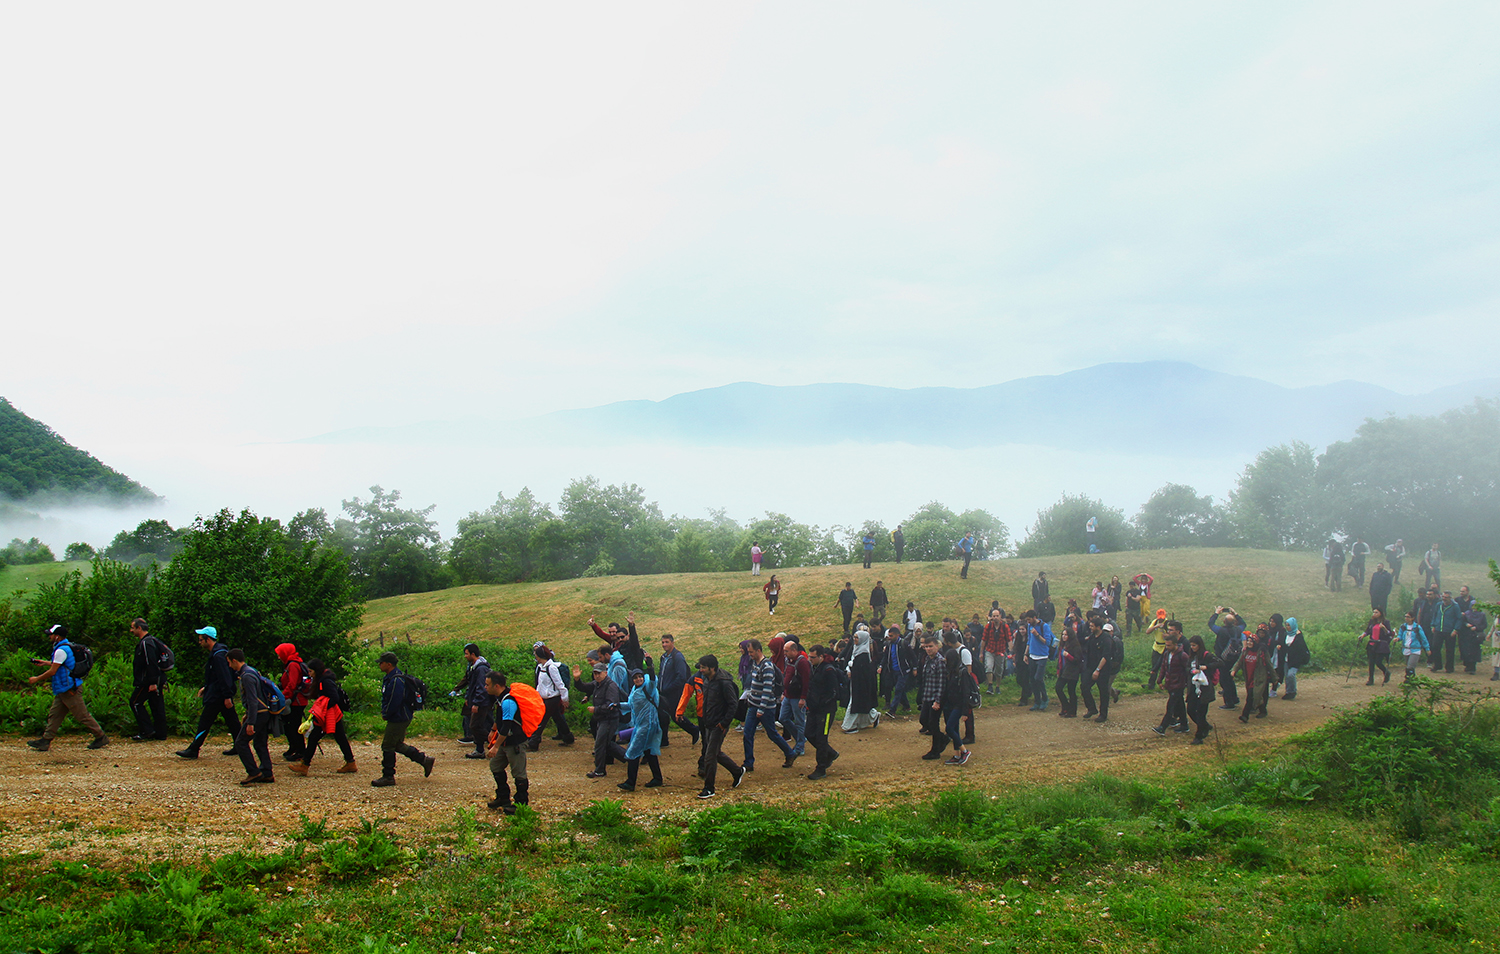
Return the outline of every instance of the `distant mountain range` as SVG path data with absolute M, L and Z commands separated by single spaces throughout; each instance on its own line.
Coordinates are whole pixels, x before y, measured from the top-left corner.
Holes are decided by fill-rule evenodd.
M 24 502 L 40 496 L 55 500 L 87 500 L 92 503 L 129 504 L 156 501 L 158 496 L 137 482 L 107 466 L 85 451 L 75 448 L 44 423 L 31 418 L 0 396 L 0 498 Z
M 986 387 L 904 389 L 854 384 L 783 386 L 739 383 L 675 395 L 661 401 L 627 401 L 508 422 L 473 420 L 436 421 L 397 427 L 358 427 L 308 438 L 297 443 L 331 444 L 546 445 L 611 445 L 650 442 L 703 446 L 754 447 L 902 443 L 963 449 L 1017 444 L 1200 456 L 1251 452 L 1296 439 L 1318 447 L 1349 438 L 1367 417 L 1430 415 L 1471 403 L 1475 398 L 1500 399 L 1500 378 L 1470 382 L 1412 396 L 1357 381 L 1293 388 L 1179 362 L 1110 363 L 1058 375 L 1029 377 Z

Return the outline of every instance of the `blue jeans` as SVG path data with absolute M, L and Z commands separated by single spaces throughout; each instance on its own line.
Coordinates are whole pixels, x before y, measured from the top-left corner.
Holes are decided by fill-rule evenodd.
M 1033 659 L 1028 656 L 1035 703 L 1038 709 L 1045 710 L 1048 699 L 1048 692 L 1046 684 L 1048 659 Z
M 1295 696 L 1297 692 L 1297 680 L 1298 668 L 1289 666 L 1286 670 L 1283 695 Z
M 803 755 L 805 748 L 807 711 L 800 700 L 790 699 L 783 699 L 781 703 L 779 720 L 782 724 L 784 729 L 792 731 L 795 739 L 795 744 L 792 750 L 794 755 Z
M 774 729 L 775 716 L 772 710 L 751 708 L 747 714 L 747 719 L 744 725 L 744 737 L 743 742 L 744 758 L 743 766 L 748 769 L 754 766 L 754 742 L 757 726 L 763 727 L 766 734 L 789 759 L 792 755 L 792 750 Z
M 946 710 L 945 714 L 946 724 L 946 734 L 954 746 L 955 755 L 963 749 L 963 735 L 961 728 L 963 709 L 955 707 Z
M 907 698 L 908 688 L 908 675 L 904 670 L 899 672 L 891 692 L 888 707 L 888 711 L 894 712 L 898 707 L 903 710 L 909 710 L 910 706 Z

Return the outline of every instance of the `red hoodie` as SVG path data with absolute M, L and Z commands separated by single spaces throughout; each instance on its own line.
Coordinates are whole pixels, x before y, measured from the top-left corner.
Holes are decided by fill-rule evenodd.
M 293 644 L 288 642 L 276 646 L 274 651 L 285 667 L 281 678 L 280 689 L 291 707 L 306 707 L 308 700 L 306 681 L 307 673 L 304 663 Z

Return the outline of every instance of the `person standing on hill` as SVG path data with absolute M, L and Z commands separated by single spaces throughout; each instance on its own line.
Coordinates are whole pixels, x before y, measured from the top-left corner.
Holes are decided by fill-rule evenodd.
M 149 635 L 146 620 L 138 617 L 131 622 L 131 632 L 137 639 L 133 655 L 133 690 L 129 704 L 137 722 L 138 734 L 131 737 L 131 741 L 162 740 L 167 739 L 167 731 L 163 693 L 165 677 L 160 667 L 166 647 L 157 639 Z
M 1295 699 L 1297 695 L 1297 673 L 1310 664 L 1310 651 L 1296 617 L 1288 617 L 1284 620 L 1286 661 L 1285 670 L 1285 690 L 1281 698 L 1285 701 Z
M 1366 559 L 1371 552 L 1371 548 L 1362 538 L 1357 536 L 1355 541 L 1351 546 L 1348 573 L 1350 577 L 1354 579 L 1357 588 L 1364 588 Z
M 1032 585 L 1033 610 L 1040 614 L 1042 603 L 1049 599 L 1049 586 L 1045 571 L 1039 571 L 1036 579 Z
M 904 633 L 907 638 L 911 638 L 912 634 L 918 629 L 923 620 L 921 612 L 915 605 L 913 601 L 907 601 L 904 616 Z
M 1393 588 L 1393 578 L 1391 573 L 1385 569 L 1385 564 L 1380 563 L 1370 576 L 1369 589 L 1371 608 L 1380 611 L 1383 617 L 1387 614 L 1389 596 Z
M 1086 522 L 1087 552 L 1092 553 L 1098 552 L 1097 545 L 1097 520 L 1096 516 L 1091 515 Z
M 622 689 L 609 675 L 609 664 L 593 663 L 593 679 L 589 710 L 594 732 L 594 769 L 585 776 L 590 779 L 607 777 L 606 765 L 611 760 L 625 761 L 624 751 L 617 742 L 621 713 L 626 697 Z
M 751 575 L 760 575 L 763 556 L 763 552 L 757 541 L 752 543 L 750 551 L 752 566 Z
M 1424 574 L 1426 586 L 1431 587 L 1441 587 L 1441 562 L 1442 556 L 1437 543 L 1433 543 L 1424 556 L 1422 564 L 1420 568 Z
M 869 596 L 869 604 L 872 611 L 871 618 L 871 629 L 877 631 L 883 628 L 883 622 L 885 618 L 889 601 L 886 591 L 883 585 L 883 581 L 877 581 Z
M 960 579 L 967 579 L 970 563 L 972 559 L 975 543 L 974 534 L 971 530 L 960 540 L 957 546 L 962 555 L 963 562 L 960 574 Z
M 1117 616 L 1123 594 L 1123 587 L 1119 577 L 1115 574 L 1107 588 L 1108 600 L 1106 604 L 1106 612 L 1110 622 L 1117 622 Z
M 862 539 L 863 551 L 863 568 L 871 568 L 875 541 L 873 533 L 868 530 L 864 532 Z
M 1488 617 L 1471 599 L 1468 608 L 1461 612 L 1461 621 L 1457 635 L 1458 651 L 1465 673 L 1475 674 L 1482 652 L 1482 640 L 1488 626 Z
M 782 585 L 776 574 L 772 574 L 769 580 L 763 587 L 763 593 L 768 604 L 768 615 L 774 615 L 782 589 Z
M 1253 711 L 1258 719 L 1267 716 L 1267 695 L 1271 667 L 1269 657 L 1260 647 L 1256 635 L 1246 634 L 1243 641 L 1243 649 L 1235 669 L 1244 672 L 1246 692 L 1244 706 L 1238 720 L 1247 724 Z
M 176 753 L 181 758 L 196 759 L 214 721 L 222 714 L 226 727 L 234 738 L 239 737 L 241 725 L 234 706 L 235 674 L 228 664 L 227 655 L 229 648 L 220 641 L 215 626 L 206 626 L 195 631 L 200 645 L 208 654 L 204 672 L 204 683 L 198 694 L 203 706 L 195 736 L 187 748 Z M 225 755 L 236 755 L 238 750 L 231 748 L 224 752 Z
M 1456 637 L 1461 621 L 1462 615 L 1450 592 L 1444 590 L 1440 601 L 1432 607 L 1429 639 L 1431 646 L 1430 660 L 1432 664 L 1431 672 L 1436 673 L 1444 669 L 1448 673 L 1453 673 L 1455 669 L 1455 659 Z
M 414 717 L 416 701 L 407 689 L 407 677 L 398 667 L 398 658 L 394 652 L 383 652 L 378 659 L 378 667 L 384 675 L 381 690 L 381 714 L 387 725 L 382 740 L 382 775 L 371 781 L 372 787 L 389 787 L 395 785 L 396 754 L 400 754 L 423 767 L 424 777 L 430 777 L 435 762 L 434 758 L 406 742 L 406 734 Z
M 1329 541 L 1329 564 L 1328 569 L 1329 589 L 1335 592 L 1341 591 L 1343 571 L 1346 556 L 1343 544 L 1336 539 Z
M 849 636 L 854 607 L 858 604 L 857 595 L 853 589 L 852 582 L 846 582 L 844 587 L 838 595 L 837 602 L 841 610 L 843 619 L 843 636 Z
M 793 756 L 801 757 L 805 751 L 808 711 L 807 695 L 812 676 L 811 661 L 794 638 L 788 636 L 783 644 L 782 685 L 779 720 L 783 727 L 783 735 L 792 745 Z
M 1126 637 L 1130 635 L 1133 626 L 1137 631 L 1143 629 L 1145 625 L 1142 615 L 1140 599 L 1144 591 L 1138 582 L 1133 581 L 1126 592 L 1126 604 L 1127 616 L 1125 626 Z
M 1424 629 L 1416 620 L 1416 614 L 1412 611 L 1407 611 L 1404 615 L 1404 622 L 1398 631 L 1397 638 L 1400 643 L 1405 661 L 1405 678 L 1408 682 L 1415 674 L 1422 652 L 1430 650 Z
M 1402 540 L 1398 538 L 1396 542 L 1384 548 L 1393 578 L 1393 585 L 1399 585 L 1400 575 L 1403 560 L 1406 555 L 1406 549 Z
M 902 563 L 904 547 L 904 535 L 901 524 L 897 526 L 890 536 L 894 547 L 895 555 L 895 561 L 897 564 Z
M 95 736 L 88 746 L 91 750 L 102 748 L 109 744 L 109 738 L 88 711 L 82 698 L 81 688 L 84 680 L 74 677 L 77 660 L 74 648 L 67 638 L 64 624 L 55 624 L 46 630 L 54 646 L 50 661 L 34 661 L 47 666 L 43 672 L 28 679 L 29 684 L 35 685 L 44 680 L 50 680 L 53 697 L 42 736 L 27 743 L 33 749 L 44 752 L 49 750 L 53 739 L 57 736 L 65 716 L 70 714 L 82 726 Z

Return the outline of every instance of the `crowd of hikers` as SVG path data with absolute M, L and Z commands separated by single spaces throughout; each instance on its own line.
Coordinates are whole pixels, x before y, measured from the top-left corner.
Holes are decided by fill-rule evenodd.
M 850 582 L 839 594 L 844 634 L 816 641 L 788 633 L 740 642 L 737 660 L 705 654 L 690 663 L 668 633 L 648 653 L 631 612 L 624 624 L 587 621 L 598 642 L 577 665 L 564 664 L 543 641 L 532 645 L 533 665 L 525 674 L 493 670 L 475 642 L 464 646 L 465 675 L 449 694 L 461 700 L 465 758 L 488 761 L 496 793 L 489 807 L 510 813 L 530 800 L 527 758 L 548 738 L 566 748 L 576 742 L 566 714 L 575 701 L 588 707 L 593 779 L 605 779 L 614 765 L 625 767 L 620 791 L 663 785 L 661 758 L 677 728 L 695 750 L 700 799 L 715 797 L 721 769 L 735 788 L 757 769 L 756 736 L 775 747 L 788 770 L 811 746 L 815 765 L 803 777 L 818 782 L 840 756 L 832 740 L 916 715 L 920 733 L 931 738 L 923 759 L 961 767 L 973 758 L 976 711 L 1012 677 L 1018 689 L 1018 708 L 1080 718 L 1104 724 L 1122 695 L 1115 683 L 1124 661 L 1124 639 L 1135 629 L 1152 640 L 1145 689 L 1166 693 L 1165 711 L 1153 732 L 1193 733 L 1190 744 L 1202 744 L 1214 727 L 1208 717 L 1214 702 L 1243 721 L 1267 716 L 1269 699 L 1298 699 L 1298 674 L 1312 659 L 1297 618 L 1275 612 L 1258 622 L 1227 606 L 1215 606 L 1199 633 L 1187 636 L 1185 623 L 1152 604 L 1154 579 L 1143 572 L 1124 585 L 1117 576 L 1057 609 L 1044 571 L 1033 581 L 1031 605 L 1014 614 L 993 600 L 986 613 L 928 621 L 913 600 L 891 621 L 883 583 L 876 581 L 867 621 Z M 323 739 L 330 737 L 342 756 L 338 774 L 358 771 L 343 719 L 350 702 L 332 671 L 321 659 L 304 660 L 291 641 L 274 647 L 279 675 L 265 676 L 207 625 L 194 633 L 205 654 L 197 732 L 177 757 L 194 760 L 220 718 L 234 742 L 223 754 L 241 758 L 246 786 L 275 782 L 270 741 L 285 736 L 287 769 L 307 777 Z M 1434 587 L 1422 592 L 1396 628 L 1376 606 L 1363 634 L 1371 686 L 1395 647 L 1412 677 L 1425 651 L 1432 672 L 1453 672 L 1455 646 L 1467 672 L 1474 673 L 1489 621 L 1464 587 L 1457 598 Z M 416 711 L 427 703 L 428 688 L 387 651 L 379 656 L 383 733 L 377 788 L 395 785 L 398 755 L 431 774 L 436 759 L 405 740 Z M 49 681 L 55 697 L 42 737 L 27 744 L 45 752 L 68 714 L 93 734 L 92 749 L 110 742 L 81 699 L 92 656 L 58 625 L 47 630 L 54 650 L 32 682 Z M 171 650 L 136 619 L 132 703 L 141 741 L 167 738 L 161 689 L 174 663 Z M 741 735 L 738 761 L 725 748 L 732 731 Z

